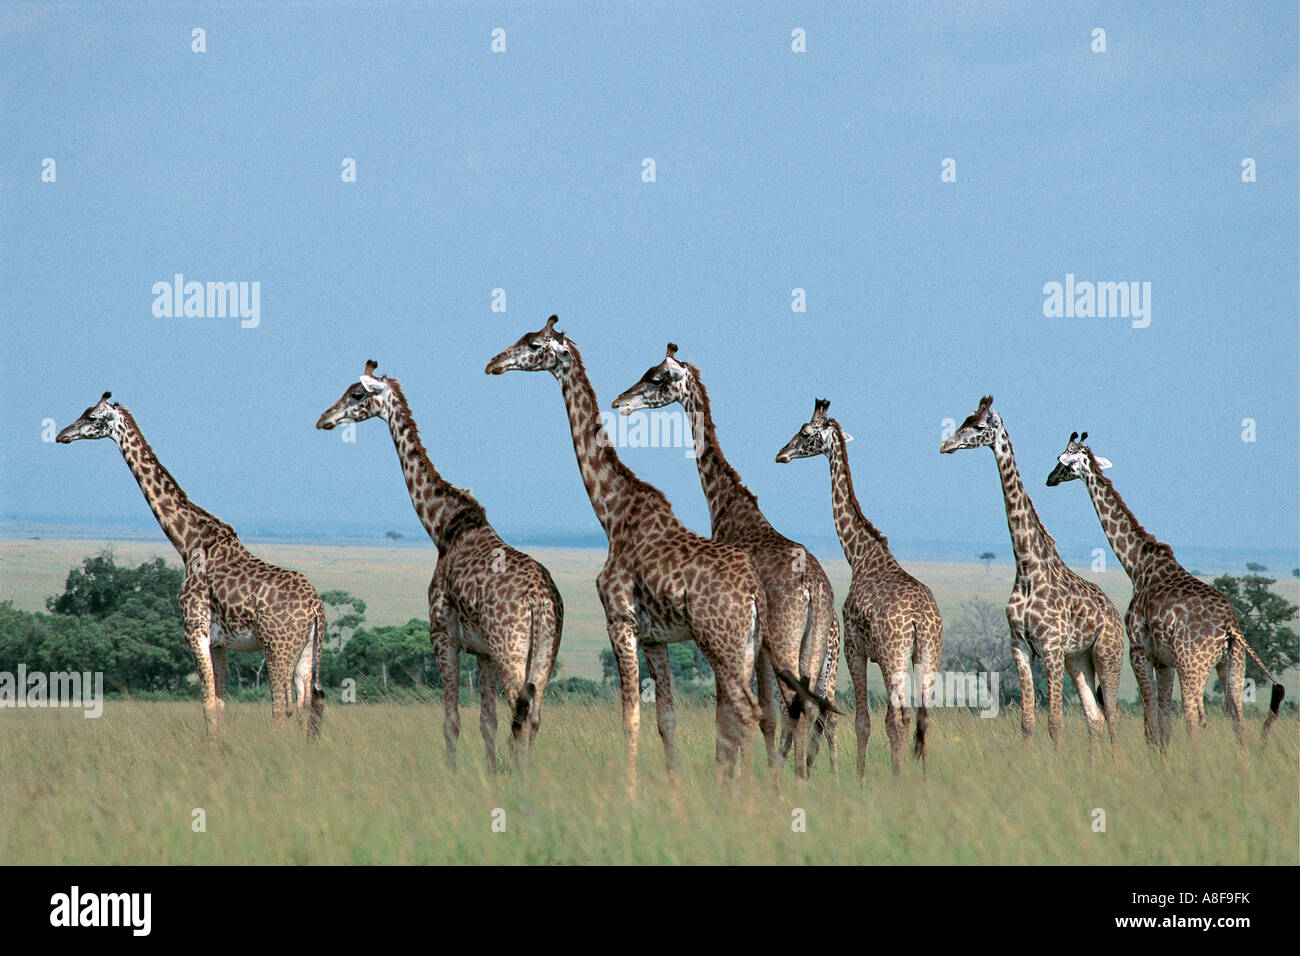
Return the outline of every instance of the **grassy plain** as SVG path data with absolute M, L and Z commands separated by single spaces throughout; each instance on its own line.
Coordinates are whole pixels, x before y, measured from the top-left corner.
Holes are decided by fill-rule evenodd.
M 872 736 L 866 785 L 860 789 L 853 768 L 853 731 L 840 728 L 841 766 L 833 779 L 821 758 L 811 781 L 798 781 L 787 771 L 778 791 L 755 764 L 733 782 L 714 779 L 712 712 L 700 707 L 682 711 L 678 731 L 683 763 L 676 787 L 667 781 L 652 720 L 643 739 L 640 791 L 633 800 L 625 793 L 619 717 L 614 707 L 570 704 L 547 707 L 530 769 L 486 776 L 474 713 L 464 714 L 460 769 L 450 774 L 442 752 L 440 707 L 420 705 L 330 705 L 322 739 L 312 744 L 272 729 L 267 706 L 232 704 L 222 743 L 206 743 L 197 703 L 109 702 L 98 720 L 71 710 L 0 711 L 0 864 L 313 864 L 444 863 L 795 864 L 1297 864 L 1297 721 L 1286 719 L 1263 749 L 1255 731 L 1241 752 L 1224 718 L 1214 715 L 1198 753 L 1190 752 L 1181 726 L 1168 756 L 1156 756 L 1143 743 L 1140 719 L 1126 719 L 1118 752 L 1091 757 L 1082 724 L 1069 722 L 1058 754 L 1042 733 L 1026 748 L 1014 712 L 984 720 L 960 710 L 938 713 L 928 780 L 913 761 L 893 780 L 879 721 Z M 204 832 L 195 832 L 196 810 L 203 810 Z
M 1078 710 L 1069 710 L 1060 753 L 1053 753 L 1040 710 L 1040 733 L 1028 747 L 1021 739 L 1017 711 L 984 720 L 962 709 L 936 713 L 929 780 L 911 762 L 900 780 L 891 778 L 880 713 L 875 715 L 865 787 L 856 782 L 851 718 L 840 723 L 840 772 L 830 777 L 823 753 L 811 782 L 797 781 L 787 769 L 778 791 L 764 775 L 756 739 L 753 764 L 736 781 L 720 783 L 713 772 L 713 712 L 688 706 L 678 716 L 682 768 L 677 785 L 667 781 L 651 713 L 643 721 L 640 792 L 634 800 L 625 794 L 620 717 L 614 705 L 548 704 L 530 771 L 485 775 L 475 702 L 463 701 L 460 770 L 452 775 L 443 758 L 441 707 L 435 704 L 342 705 L 332 691 L 322 739 L 310 745 L 271 727 L 267 705 L 231 704 L 222 742 L 206 743 L 198 704 L 107 701 L 102 718 L 89 720 L 74 710 L 0 710 L 0 863 L 763 863 L 1297 864 L 1300 860 L 1300 720 L 1280 720 L 1267 747 L 1259 745 L 1260 709 L 1252 708 L 1244 752 L 1218 707 L 1196 753 L 1177 722 L 1171 752 L 1161 757 L 1145 747 L 1140 717 L 1125 717 L 1117 752 L 1091 754 Z M 259 556 L 306 572 L 320 590 L 342 588 L 366 599 L 372 625 L 425 616 L 424 593 L 434 562 L 433 549 L 255 545 Z M 561 673 L 599 677 L 598 651 L 607 644 L 593 581 L 603 553 L 536 549 L 563 591 L 567 607 Z M 34 611 L 61 589 L 68 570 L 107 542 L 0 540 L 0 598 Z M 972 595 L 1001 603 L 1011 586 L 1011 568 L 909 563 L 933 589 L 949 622 Z M 119 560 L 176 559 L 162 542 L 110 542 Z M 1091 576 L 1124 608 L 1129 582 L 1116 569 Z M 840 596 L 849 577 L 842 559 L 824 562 Z M 1298 585 L 1287 579 L 1278 588 L 1294 602 Z M 202 810 L 206 829 L 194 832 L 195 810 Z M 1124 697 L 1133 697 L 1132 677 L 1125 674 Z

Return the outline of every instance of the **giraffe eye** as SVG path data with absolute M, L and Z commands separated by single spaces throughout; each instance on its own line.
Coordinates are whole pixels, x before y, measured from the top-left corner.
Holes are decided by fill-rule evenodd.
M 528 343 L 530 349 L 534 351 L 539 351 L 542 347 L 541 342 L 534 340 Z

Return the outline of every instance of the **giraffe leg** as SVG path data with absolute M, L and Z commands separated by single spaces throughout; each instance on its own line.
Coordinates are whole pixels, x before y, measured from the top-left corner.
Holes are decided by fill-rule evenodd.
M 1245 741 L 1243 733 L 1241 708 L 1245 666 L 1244 651 L 1240 649 L 1240 641 L 1235 641 L 1234 653 L 1217 665 L 1217 672 L 1224 695 L 1226 712 L 1230 719 L 1239 744 L 1244 745 Z
M 1097 680 L 1098 693 L 1113 756 L 1115 749 L 1120 722 L 1119 690 L 1123 659 L 1122 635 L 1119 639 L 1119 647 L 1110 652 L 1099 654 L 1094 650 L 1092 661 Z
M 1170 742 L 1172 711 L 1172 699 L 1176 673 L 1172 667 L 1160 666 L 1156 670 L 1158 685 L 1158 713 L 1161 744 L 1162 749 L 1166 748 Z
M 710 662 L 718 679 L 717 690 L 719 704 L 716 717 L 718 737 L 716 759 L 721 770 L 734 776 L 738 770 L 737 755 L 745 739 L 751 736 L 759 717 L 759 705 L 750 688 L 748 676 L 743 674 L 742 669 L 734 662 L 718 659 Z
M 318 665 L 317 658 L 318 649 L 315 645 L 311 638 L 301 652 L 294 671 L 293 686 L 296 694 L 302 734 L 307 737 L 315 736 L 319 730 L 319 713 L 313 688 Z
M 698 646 L 715 673 L 716 687 L 716 722 L 717 732 L 716 763 L 721 774 L 734 777 L 738 769 L 737 757 L 746 739 L 751 737 L 760 719 L 761 708 L 753 690 L 753 669 L 756 655 L 719 654 L 718 648 L 737 648 L 737 633 L 746 633 L 751 641 L 757 638 L 754 621 L 749 615 L 739 615 L 734 620 L 697 622 L 692 625 Z
M 837 773 L 837 756 L 835 734 L 837 716 L 832 710 L 816 715 L 809 738 L 807 765 L 810 772 L 820 748 L 821 738 L 825 738 L 831 776 Z M 829 627 L 827 652 L 829 659 L 824 685 L 816 688 L 818 693 L 830 699 L 834 698 L 840 650 L 840 637 L 839 624 L 832 611 Z
M 1130 651 L 1130 662 L 1137 681 L 1143 706 L 1145 738 L 1148 744 L 1160 748 L 1164 745 L 1161 728 L 1160 706 L 1157 702 L 1156 691 L 1156 670 L 1144 649 L 1131 636 Z M 1111 694 L 1108 687 L 1103 687 L 1104 702 L 1108 707 L 1108 721 L 1111 715 L 1109 710 Z
M 211 614 L 205 575 L 195 573 L 187 573 L 179 598 L 187 642 L 194 660 L 203 700 L 206 730 L 212 736 L 219 732 L 225 701 L 216 693 L 216 681 L 210 644 Z
M 225 696 L 225 690 L 228 668 L 227 648 L 223 647 L 211 648 L 214 683 L 214 693 L 224 704 Z
M 635 790 L 637 775 L 637 758 L 639 739 L 640 709 L 639 674 L 636 633 L 631 619 L 619 617 L 607 620 L 607 625 L 619 676 L 625 746 L 625 757 L 629 790 Z
M 833 713 L 828 713 L 824 719 L 824 729 L 823 734 L 826 742 L 830 773 L 832 777 L 838 775 L 838 756 L 837 739 L 838 715 Z
M 1185 718 L 1187 722 L 1190 744 L 1195 745 L 1198 741 L 1203 718 L 1203 694 L 1207 673 L 1187 665 L 1179 665 L 1177 669 L 1180 690 Z
M 498 692 L 498 676 L 496 666 L 487 655 L 478 656 L 480 685 L 480 727 L 485 747 L 487 769 L 489 773 L 496 773 L 497 763 L 495 743 L 497 727 L 496 708 L 496 700 Z
M 431 628 L 431 641 L 438 663 L 443 691 L 444 717 L 443 731 L 448 765 L 453 771 L 456 766 L 456 752 L 460 729 L 459 700 L 459 661 L 457 652 L 449 634 L 440 622 Z
M 1013 628 L 1011 640 L 1011 651 L 1018 675 L 1021 694 L 1021 721 L 1023 737 L 1027 740 L 1032 737 L 1035 724 L 1035 694 L 1029 644 Z
M 1095 672 L 1090 650 L 1086 652 L 1065 658 L 1065 664 L 1078 694 L 1088 727 L 1090 754 L 1095 751 L 1096 742 L 1103 730 L 1103 714 L 1094 696 Z
M 905 670 L 890 673 L 882 661 L 880 666 L 887 690 L 886 730 L 890 745 L 892 770 L 895 776 L 901 775 L 904 743 L 907 728 L 905 718 L 907 675 Z
M 725 688 L 719 685 L 718 692 L 720 704 L 716 713 L 717 735 L 716 761 L 720 771 L 735 778 L 739 770 L 738 755 L 756 727 L 758 716 L 758 705 L 751 689 L 740 681 L 739 674 L 729 674 Z
M 283 653 L 278 652 L 274 653 L 267 651 L 267 669 L 272 701 L 272 712 L 273 720 L 278 727 L 286 724 L 292 715 L 292 681 L 296 662 Z
M 675 746 L 675 733 L 676 721 L 674 708 L 670 662 L 670 647 L 666 644 L 646 645 L 643 650 L 655 689 L 656 723 L 664 748 L 669 777 L 675 776 L 677 765 Z
M 765 742 L 769 767 L 775 767 L 778 763 L 778 752 L 776 744 L 776 736 L 778 700 L 775 685 L 776 681 L 767 649 L 761 646 L 756 656 L 755 670 L 760 711 L 759 727 Z M 782 757 L 789 742 L 782 740 L 781 745 Z
M 827 697 L 834 701 L 835 690 L 838 685 L 838 674 L 842 644 L 842 633 L 837 616 L 832 618 L 831 640 L 833 644 L 830 653 L 830 669 L 826 692 Z M 836 712 L 828 712 L 825 716 L 825 736 L 831 775 L 838 775 L 837 731 L 839 716 Z
M 845 653 L 855 697 L 855 731 L 857 750 L 857 770 L 859 782 L 863 782 L 865 774 L 867 749 L 870 734 L 871 722 L 868 700 L 867 656 L 858 637 L 853 631 L 846 628 L 848 632 L 845 648 Z
M 928 741 L 928 729 L 929 725 L 928 702 L 932 696 L 937 674 L 937 661 L 931 660 L 929 653 L 918 654 L 917 666 L 920 677 L 920 698 L 917 705 L 917 725 L 913 749 L 913 755 L 921 760 L 923 776 L 927 775 Z
M 1059 747 L 1060 734 L 1063 723 L 1063 698 L 1064 656 L 1059 650 L 1047 655 L 1044 660 L 1048 683 L 1048 718 L 1049 734 L 1054 748 Z

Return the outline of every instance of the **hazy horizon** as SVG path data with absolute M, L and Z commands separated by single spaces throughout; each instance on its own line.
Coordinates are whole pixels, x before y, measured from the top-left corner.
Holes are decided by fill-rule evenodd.
M 102 545 L 116 542 L 155 543 L 163 554 L 174 550 L 145 508 L 146 521 L 83 525 L 36 521 L 19 522 L 0 515 L 0 540 L 85 541 L 88 555 Z M 244 542 L 255 549 L 260 544 L 280 544 L 372 548 L 377 546 L 429 550 L 431 559 L 436 559 L 436 548 L 421 529 L 397 531 L 399 539 L 387 538 L 387 531 L 356 525 L 337 528 L 278 532 L 264 528 L 235 528 Z M 1188 569 L 1206 573 L 1223 573 L 1244 570 L 1248 562 L 1265 565 L 1268 574 L 1279 579 L 1291 578 L 1291 569 L 1300 564 L 1300 555 L 1285 549 L 1231 549 L 1187 545 L 1176 549 L 1176 556 Z M 1015 563 L 1009 540 L 1000 548 L 998 542 L 924 541 L 891 538 L 889 544 L 896 557 L 904 563 L 944 563 L 982 565 L 979 555 L 989 551 L 995 555 L 990 564 L 1004 566 Z M 536 531 L 509 535 L 508 544 L 525 550 L 540 549 L 563 551 L 606 551 L 608 542 L 601 531 L 584 534 Z M 836 536 L 808 535 L 798 540 L 820 560 L 843 558 Z M 1092 568 L 1097 557 L 1093 551 L 1083 547 L 1062 547 L 1058 541 L 1058 551 L 1067 564 L 1080 568 Z M 1105 569 L 1123 571 L 1108 547 L 1104 551 Z M 708 528 L 695 529 L 698 533 L 707 534 Z

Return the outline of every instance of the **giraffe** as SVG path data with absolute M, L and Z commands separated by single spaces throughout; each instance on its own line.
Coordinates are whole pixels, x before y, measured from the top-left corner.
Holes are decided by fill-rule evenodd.
M 1277 716 L 1285 691 L 1244 638 L 1230 602 L 1224 595 L 1187 572 L 1176 560 L 1171 547 L 1144 530 L 1103 471 L 1112 464 L 1091 452 L 1086 433 L 1072 433 L 1047 482 L 1048 487 L 1076 479 L 1084 482 L 1112 550 L 1133 583 L 1133 595 L 1124 619 L 1130 642 L 1130 660 L 1142 694 L 1146 740 L 1164 750 L 1168 743 L 1173 677 L 1177 674 L 1189 736 L 1195 741 L 1199 727 L 1204 726 L 1203 690 L 1211 667 L 1215 667 L 1224 692 L 1226 710 L 1241 741 L 1241 704 L 1247 652 L 1273 684 L 1270 712 L 1263 725 L 1264 737 Z
M 750 556 L 763 582 L 767 607 L 766 627 L 756 660 L 759 700 L 764 712 L 759 724 L 767 746 L 769 765 L 777 762 L 775 739 L 777 699 L 773 692 L 778 671 L 786 685 L 781 694 L 786 726 L 781 756 L 794 740 L 796 772 L 805 776 L 816 753 L 816 739 L 825 731 L 833 773 L 835 761 L 833 693 L 841 643 L 830 583 L 819 562 L 801 546 L 776 532 L 758 507 L 757 500 L 723 454 L 716 433 L 708 394 L 696 366 L 676 360 L 677 346 L 669 342 L 665 359 L 614 400 L 612 407 L 626 414 L 642 408 L 658 408 L 674 402 L 682 404 L 694 433 L 694 456 L 710 511 L 713 540 L 742 547 Z M 817 708 L 804 713 L 798 683 L 816 700 Z M 813 736 L 805 759 L 803 745 L 811 718 Z M 799 727 L 792 727 L 792 715 L 798 715 Z
M 1100 588 L 1076 575 L 1058 556 L 1053 538 L 1044 528 L 1020 478 L 1011 442 L 999 413 L 992 408 L 992 396 L 984 396 L 977 409 L 941 444 L 940 453 L 987 446 L 993 450 L 1001 481 L 1010 535 L 1016 560 L 1016 578 L 1006 611 L 1011 634 L 1011 650 L 1018 671 L 1022 700 L 1022 730 L 1027 740 L 1032 736 L 1035 720 L 1031 655 L 1042 657 L 1048 681 L 1048 725 L 1053 746 L 1058 746 L 1061 725 L 1063 672 L 1068 669 L 1082 703 L 1092 742 L 1099 735 L 1104 721 L 1113 749 L 1118 728 L 1118 691 L 1123 651 L 1123 630 L 1117 610 Z M 1093 693 L 1094 679 L 1100 684 L 1101 710 Z
M 553 314 L 539 331 L 526 334 L 487 363 L 486 374 L 501 374 L 511 370 L 552 372 L 559 384 L 568 416 L 576 458 L 593 509 L 610 542 L 607 559 L 596 581 L 619 674 L 629 790 L 635 788 L 640 719 L 637 650 L 643 649 L 655 688 L 656 719 L 670 776 L 675 775 L 674 716 L 668 644 L 693 639 L 713 669 L 716 681 L 716 761 L 722 772 L 735 774 L 739 752 L 758 722 L 759 709 L 752 685 L 756 650 L 766 611 L 762 582 L 744 550 L 695 535 L 680 523 L 662 492 L 637 478 L 620 460 L 603 425 L 598 403 L 575 342 L 555 328 L 557 317 Z
M 928 753 L 926 702 L 936 676 L 942 648 L 942 619 L 930 589 L 901 568 L 883 536 L 862 513 L 855 494 L 845 446 L 851 438 L 835 419 L 827 418 L 829 400 L 817 399 L 812 416 L 775 457 L 778 463 L 822 455 L 828 458 L 831 476 L 833 517 L 839 540 L 852 572 L 851 586 L 843 607 L 846 657 L 856 697 L 857 770 L 860 782 L 864 777 L 867 747 L 870 731 L 867 677 L 868 661 L 876 660 L 888 691 L 886 723 L 894 775 L 901 774 L 904 742 L 909 719 L 904 708 L 909 671 L 914 667 L 920 683 L 913 753 L 922 760 L 923 773 Z
M 366 361 L 363 373 L 319 419 L 315 427 L 325 430 L 378 417 L 388 425 L 414 509 L 438 551 L 438 562 L 428 590 L 430 640 L 438 659 L 444 694 L 444 736 L 448 763 L 454 768 L 460 728 L 458 651 L 466 650 L 477 657 L 481 683 L 480 724 L 489 772 L 496 772 L 496 702 L 498 681 L 503 687 L 512 718 L 511 746 L 517 763 L 524 763 L 539 727 L 542 699 L 557 656 L 563 618 L 562 598 L 548 571 L 538 561 L 506 545 L 487 521 L 485 511 L 470 492 L 453 486 L 441 477 L 430 461 L 398 379 L 376 376 L 377 362 Z
M 66 444 L 77 440 L 111 438 L 117 445 L 162 530 L 185 563 L 185 575 L 179 598 L 188 645 L 194 658 L 202 694 L 206 728 L 210 734 L 218 733 L 225 708 L 225 685 L 228 651 L 263 651 L 267 664 L 275 722 L 286 723 L 293 711 L 291 687 L 296 691 L 302 729 L 308 737 L 318 734 L 325 699 L 318 678 L 325 623 L 322 602 L 305 575 L 265 563 L 247 551 L 231 527 L 192 502 L 156 456 L 127 407 L 112 402 L 109 391 L 58 435 L 55 441 Z

